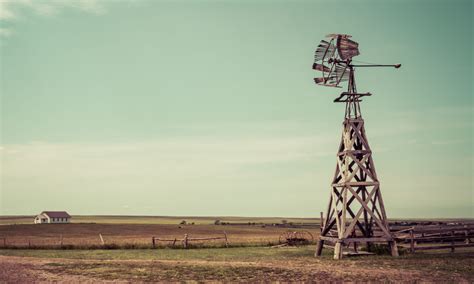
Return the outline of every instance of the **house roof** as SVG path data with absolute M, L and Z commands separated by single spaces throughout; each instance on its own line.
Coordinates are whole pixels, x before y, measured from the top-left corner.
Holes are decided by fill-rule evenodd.
M 51 218 L 69 218 L 71 217 L 67 212 L 63 211 L 44 211 L 40 214 L 45 214 L 49 216 Z

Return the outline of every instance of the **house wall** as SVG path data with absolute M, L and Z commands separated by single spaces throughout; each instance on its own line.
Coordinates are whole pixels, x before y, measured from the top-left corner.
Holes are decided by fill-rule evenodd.
M 50 220 L 50 223 L 69 223 L 70 218 L 50 218 L 51 222 Z
M 36 216 L 35 217 L 34 222 L 35 224 L 50 223 L 69 223 L 71 218 L 52 218 L 45 214 L 41 214 Z M 47 220 L 42 220 L 45 219 Z
M 35 224 L 50 223 L 50 219 L 49 216 L 48 216 L 44 214 L 40 214 L 35 217 L 34 222 Z M 47 220 L 44 220 L 45 219 Z

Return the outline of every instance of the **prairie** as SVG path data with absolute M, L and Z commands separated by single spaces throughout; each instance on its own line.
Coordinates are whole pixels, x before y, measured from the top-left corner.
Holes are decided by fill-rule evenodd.
M 83 282 L 101 282 L 105 281 L 124 282 L 168 282 L 237 281 L 242 282 L 297 281 L 312 282 L 316 281 L 405 282 L 461 282 L 469 283 L 474 281 L 474 252 L 473 248 L 457 249 L 454 254 L 447 251 L 433 251 L 410 254 L 403 250 L 398 258 L 382 255 L 347 257 L 338 261 L 333 260 L 331 250 L 325 249 L 322 258 L 314 258 L 315 245 L 295 247 L 277 248 L 269 246 L 278 243 L 280 235 L 288 231 L 307 230 L 317 239 L 319 232 L 319 220 L 298 218 L 191 217 L 106 216 L 74 216 L 72 224 L 31 224 L 32 216 L 0 217 L 0 248 L 4 238 L 8 248 L 0 249 L 0 282 L 28 283 L 36 281 Z M 189 249 L 181 249 L 180 243 L 174 248 L 152 248 L 151 241 L 152 236 L 164 238 L 181 238 L 186 234 L 195 237 L 221 236 L 225 230 L 231 247 L 225 248 L 221 240 L 199 243 Z M 99 235 L 103 237 L 106 246 L 114 243 L 113 249 L 103 249 Z M 443 222 L 472 222 L 472 220 L 447 220 Z M 219 220 L 226 225 L 214 225 L 215 220 Z M 180 224 L 184 219 L 187 224 Z M 60 244 L 62 238 L 63 250 Z
M 313 258 L 314 246 L 292 248 L 247 247 L 179 250 L 173 249 L 117 250 L 0 250 L 0 279 L 9 282 L 51 281 L 89 282 L 96 281 L 134 281 L 138 282 L 169 281 L 254 281 L 258 282 L 279 281 L 317 281 L 402 282 L 447 282 L 468 283 L 474 281 L 474 253 L 467 251 L 454 254 L 443 252 L 439 253 L 404 255 L 397 258 L 386 256 L 354 257 L 335 261 L 328 252 L 321 258 Z M 11 271 L 19 272 L 12 275 Z
M 254 218 L 228 217 L 174 217 L 90 216 L 80 217 L 73 216 L 73 223 L 67 224 L 31 224 L 32 218 L 28 218 L 29 224 L 25 223 L 26 217 L 3 219 L 3 223 L 0 227 L 0 246 L 31 247 L 66 246 L 86 247 L 97 246 L 102 244 L 99 234 L 103 237 L 104 243 L 110 245 L 143 247 L 152 246 L 152 237 L 167 239 L 182 239 L 186 233 L 192 238 L 221 237 L 226 233 L 230 246 L 253 246 L 273 244 L 278 244 L 280 235 L 290 230 L 304 230 L 309 231 L 315 239 L 319 233 L 319 224 L 314 219 Z M 223 246 L 224 242 L 220 240 L 206 242 L 194 242 L 192 244 L 210 246 Z M 214 225 L 215 220 L 220 220 L 224 225 Z M 160 242 L 156 245 L 168 245 L 168 242 Z M 292 228 L 292 226 L 300 227 L 304 224 L 304 228 Z M 187 224 L 180 224 L 184 219 Z M 282 220 L 287 224 L 283 227 Z

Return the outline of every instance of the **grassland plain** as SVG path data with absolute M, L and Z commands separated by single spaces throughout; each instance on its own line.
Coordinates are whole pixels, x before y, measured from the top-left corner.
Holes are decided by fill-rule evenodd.
M 386 256 L 378 256 L 346 258 L 340 261 L 334 261 L 328 252 L 320 260 L 313 257 L 314 245 L 295 248 L 279 248 L 257 247 L 201 249 L 179 250 L 173 249 L 115 250 L 0 250 L 0 260 L 2 264 L 0 271 L 0 281 L 27 281 L 34 279 L 41 281 L 214 281 L 349 281 L 418 282 L 447 282 L 468 283 L 474 281 L 474 253 L 468 250 L 454 254 L 441 252 L 427 254 L 403 255 L 397 258 Z M 13 275 L 7 271 L 21 272 Z
M 311 225 L 307 229 L 315 238 L 319 233 L 319 220 L 315 219 L 293 218 L 277 218 L 215 217 L 160 217 L 138 216 L 73 216 L 73 223 L 67 224 L 44 224 L 38 225 L 32 224 L 32 217 L 20 216 L 16 217 L 4 217 L 0 218 L 3 225 L 0 225 L 0 246 L 21 247 L 44 247 L 60 245 L 77 248 L 97 248 L 102 244 L 99 233 L 104 240 L 106 245 L 112 246 L 116 245 L 120 247 L 142 248 L 151 247 L 152 243 L 152 237 L 167 239 L 183 239 L 184 235 L 188 234 L 190 238 L 221 237 L 226 233 L 230 246 L 252 246 L 277 244 L 281 234 L 292 229 L 290 224 L 300 224 Z M 191 242 L 190 245 L 214 247 L 226 245 L 222 239 L 209 242 Z M 275 226 L 271 224 L 282 224 L 282 222 L 287 223 L 288 227 Z M 170 244 L 165 242 L 156 242 L 157 246 L 164 246 Z M 214 225 L 216 220 L 229 225 Z M 186 225 L 181 225 L 182 221 L 186 221 Z M 177 245 L 181 245 L 178 240 Z
M 178 282 L 225 281 L 255 282 L 282 281 L 326 281 L 441 282 L 474 282 L 474 250 L 464 249 L 451 253 L 445 251 L 410 254 L 403 254 L 399 259 L 384 255 L 346 258 L 341 261 L 334 261 L 329 249 L 322 258 L 314 258 L 314 245 L 294 248 L 269 248 L 268 244 L 277 242 L 280 234 L 289 230 L 298 230 L 302 228 L 283 227 L 268 225 L 275 223 L 294 223 L 295 227 L 302 224 L 311 224 L 309 229 L 317 238 L 319 231 L 317 219 L 222 217 L 87 216 L 74 218 L 73 224 L 58 224 L 32 225 L 31 217 L 4 217 L 0 226 L 0 238 L 7 238 L 7 243 L 20 246 L 58 244 L 61 235 L 65 244 L 100 244 L 99 233 L 103 235 L 106 244 L 144 244 L 147 249 L 122 249 L 104 250 L 97 246 L 95 250 L 67 249 L 0 249 L 0 282 L 25 283 L 37 281 L 84 282 L 109 281 L 120 282 L 174 281 Z M 220 235 L 225 229 L 234 247 L 222 248 L 222 243 L 211 244 L 211 248 L 189 249 L 151 249 L 151 235 L 166 238 L 182 238 L 185 233 L 198 237 Z M 214 225 L 215 220 L 232 223 L 235 225 Z M 180 225 L 182 220 L 195 225 Z M 29 219 L 29 224 L 22 224 L 23 218 Z
M 111 215 L 72 215 L 72 223 L 89 223 L 112 224 L 178 224 L 184 220 L 188 223 L 201 224 L 213 224 L 217 219 L 223 222 L 236 223 L 249 223 L 247 222 L 263 224 L 280 223 L 284 220 L 289 223 L 314 223 L 319 224 L 319 219 L 315 218 L 297 218 L 275 217 L 246 217 L 224 216 L 205 216 L 201 217 L 191 216 L 133 216 Z M 32 224 L 33 222 L 34 216 L 0 216 L 0 225 L 25 224 Z

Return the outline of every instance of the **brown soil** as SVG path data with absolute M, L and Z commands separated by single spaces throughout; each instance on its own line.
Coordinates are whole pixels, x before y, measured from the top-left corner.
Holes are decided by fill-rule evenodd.
M 125 282 L 196 281 L 237 281 L 252 282 L 273 281 L 336 282 L 357 281 L 366 282 L 370 281 L 381 282 L 444 282 L 469 283 L 474 279 L 466 279 L 460 274 L 437 271 L 431 271 L 412 269 L 391 268 L 383 263 L 378 267 L 364 265 L 365 261 L 345 263 L 315 259 L 311 262 L 298 260 L 292 261 L 270 261 L 259 262 L 233 261 L 227 262 L 196 260 L 109 260 L 105 261 L 91 260 L 53 259 L 0 256 L 0 282 L 13 283 L 28 283 L 38 281 L 77 282 L 93 282 L 102 281 Z

